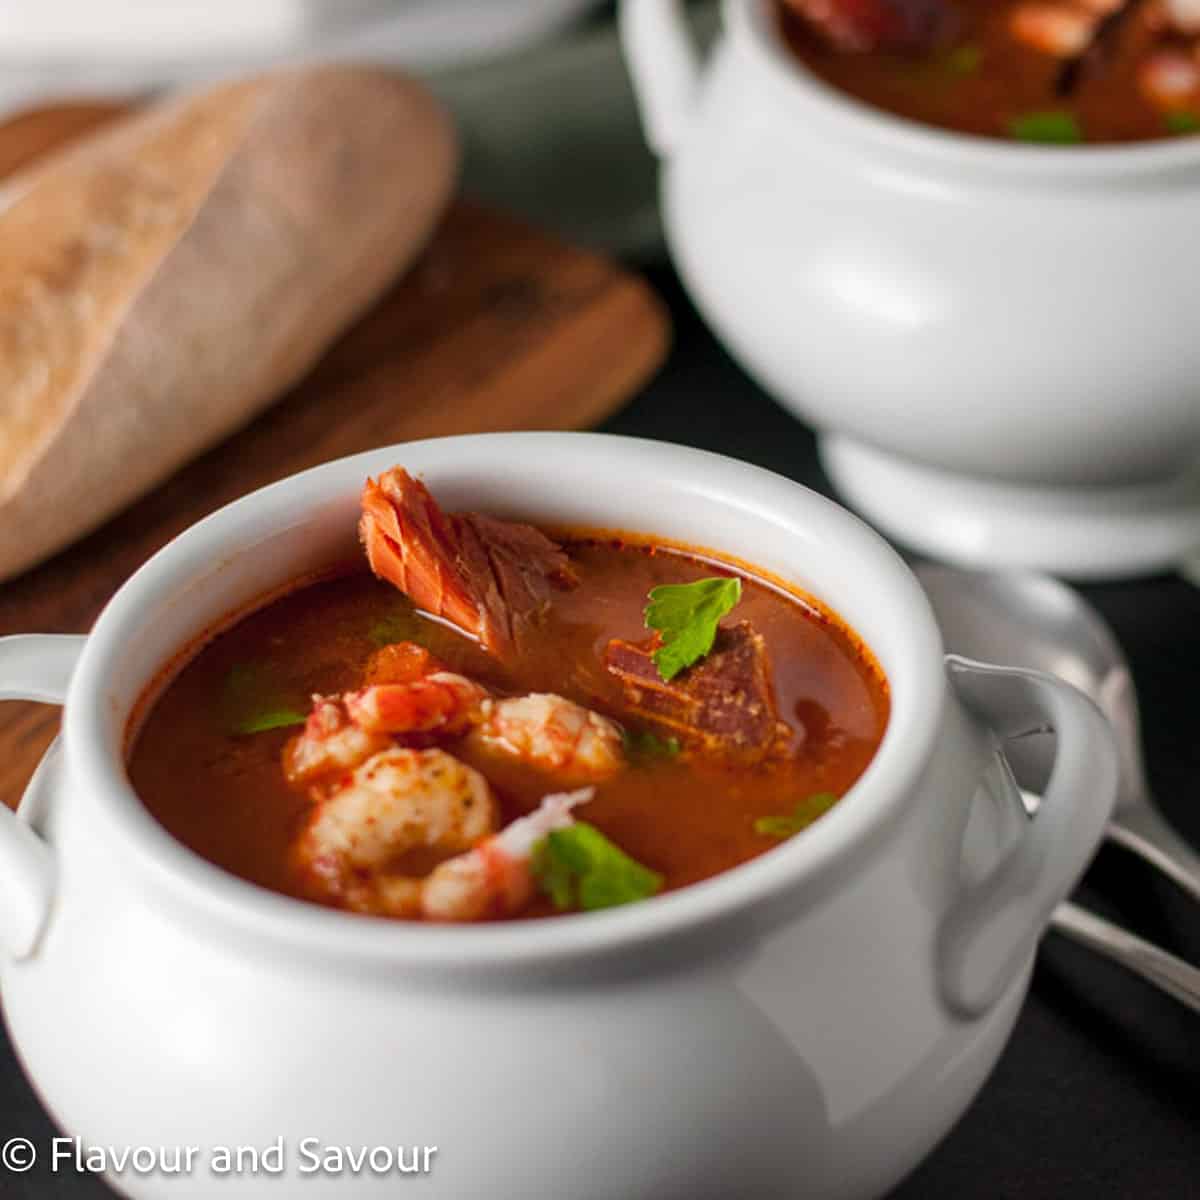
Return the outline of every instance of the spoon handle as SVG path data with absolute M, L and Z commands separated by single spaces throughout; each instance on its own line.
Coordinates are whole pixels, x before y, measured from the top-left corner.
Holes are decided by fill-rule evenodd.
M 1137 855 L 1167 876 L 1193 899 L 1200 904 L 1200 857 L 1156 812 L 1148 808 L 1119 810 L 1109 824 L 1106 833 L 1108 839 Z
M 1051 927 L 1120 964 L 1159 988 L 1195 1012 L 1200 1012 L 1200 971 L 1176 956 L 1111 922 L 1068 901 L 1056 907 L 1051 920 Z

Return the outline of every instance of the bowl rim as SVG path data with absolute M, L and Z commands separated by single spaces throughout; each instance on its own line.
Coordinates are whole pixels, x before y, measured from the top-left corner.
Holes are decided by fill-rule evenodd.
M 787 48 L 774 13 L 778 0 L 724 0 L 723 19 L 726 27 L 785 103 L 803 106 L 805 118 L 816 118 L 831 126 L 837 134 L 958 171 L 1011 174 L 1067 182 L 1142 180 L 1146 175 L 1190 171 L 1200 166 L 1200 136 L 1157 139 L 1143 142 L 1060 146 L 1012 142 L 944 129 L 889 113 L 843 92 L 816 76 Z
M 663 443 L 596 433 L 499 433 L 425 440 L 354 455 L 301 472 L 237 500 L 187 529 L 151 558 L 116 594 L 99 618 L 80 657 L 66 701 L 63 738 L 70 780 L 87 783 L 87 802 L 113 839 L 113 849 L 163 899 L 222 926 L 305 954 L 446 972 L 523 969 L 578 963 L 706 929 L 736 917 L 761 917 L 776 901 L 793 910 L 853 873 L 853 861 L 869 852 L 881 830 L 897 819 L 930 757 L 939 729 L 946 688 L 941 637 L 931 608 L 913 573 L 879 535 L 834 502 L 780 475 L 716 454 Z M 555 463 L 560 473 L 583 465 L 633 478 L 650 466 L 669 478 L 671 491 L 705 493 L 746 521 L 786 520 L 809 536 L 835 540 L 875 584 L 868 600 L 896 630 L 897 661 L 885 665 L 893 700 L 889 723 L 873 761 L 841 802 L 800 836 L 735 869 L 646 903 L 541 921 L 450 927 L 367 918 L 270 892 L 202 858 L 160 827 L 133 790 L 125 768 L 124 728 L 130 712 L 115 712 L 105 682 L 147 612 L 161 607 L 214 560 L 233 562 L 251 547 L 358 491 L 365 477 L 400 461 L 424 476 L 463 461 L 486 473 L 489 462 L 522 460 Z

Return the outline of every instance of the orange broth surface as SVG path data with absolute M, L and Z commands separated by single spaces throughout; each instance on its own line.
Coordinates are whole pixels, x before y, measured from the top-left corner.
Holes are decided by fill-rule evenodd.
M 1181 44 L 1191 54 L 1191 43 L 1163 29 L 1153 4 L 1138 2 L 1080 67 L 1068 89 L 1062 86 L 1063 60 L 1018 40 L 1011 31 L 1017 3 L 1028 5 L 1030 0 L 948 0 L 956 15 L 954 37 L 946 44 L 924 53 L 848 52 L 833 48 L 783 3 L 779 9 L 784 38 L 795 55 L 826 83 L 866 103 L 906 119 L 963 133 L 1013 140 L 1022 138 L 1021 129 L 1047 128 L 1038 114 L 1060 118 L 1049 128 L 1061 127 L 1061 116 L 1070 117 L 1083 143 L 1118 143 L 1162 138 L 1200 130 L 1200 97 L 1181 97 L 1176 105 L 1153 104 L 1139 84 L 1139 70 L 1153 51 Z
M 613 718 L 630 732 L 646 727 L 627 713 L 620 684 L 604 670 L 602 655 L 610 638 L 644 640 L 643 611 L 650 588 L 721 574 L 743 578 L 743 598 L 725 622 L 749 620 L 766 641 L 779 717 L 802 734 L 798 755 L 748 766 L 694 754 L 636 756 L 577 813 L 634 858 L 663 875 L 666 889 L 677 889 L 730 869 L 781 844 L 753 828 L 757 817 L 790 814 L 810 795 L 845 793 L 866 769 L 882 738 L 889 716 L 888 685 L 872 655 L 848 628 L 803 598 L 723 564 L 671 549 L 616 539 L 577 537 L 562 542 L 581 581 L 574 590 L 558 593 L 515 663 L 500 664 L 462 634 L 416 611 L 403 594 L 361 570 L 309 583 L 243 618 L 205 645 L 154 701 L 132 747 L 128 768 L 134 788 L 154 817 L 183 844 L 235 875 L 281 893 L 316 900 L 291 862 L 291 849 L 313 805 L 305 794 L 287 784 L 280 755 L 294 728 L 243 735 L 230 733 L 230 717 L 249 691 L 304 713 L 313 693 L 330 694 L 360 687 L 366 661 L 382 644 L 417 640 L 450 667 L 503 695 L 553 691 Z M 532 810 L 546 793 L 561 790 L 546 774 L 522 764 L 474 760 L 468 748 L 451 740 L 444 747 L 483 771 L 499 798 L 504 823 Z M 522 915 L 547 915 L 555 910 L 539 898 Z

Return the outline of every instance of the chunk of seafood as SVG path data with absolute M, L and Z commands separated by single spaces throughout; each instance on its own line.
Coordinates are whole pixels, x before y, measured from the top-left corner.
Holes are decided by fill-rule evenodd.
M 653 641 L 641 645 L 619 640 L 610 641 L 605 653 L 605 667 L 623 683 L 626 702 L 634 713 L 692 744 L 698 744 L 707 750 L 758 759 L 785 748 L 794 735 L 777 716 L 765 643 L 748 621 L 719 628 L 712 651 L 701 661 L 666 683 L 660 676 L 653 658 L 656 645 Z
M 949 35 L 956 22 L 954 10 L 945 0 L 785 0 L 790 7 L 837 49 L 859 52 L 878 50 L 918 51 L 932 47 Z
M 395 468 L 364 485 L 360 533 L 373 572 L 406 593 L 418 607 L 444 619 L 479 641 L 491 653 L 503 656 L 512 652 L 522 628 L 547 604 L 553 586 L 571 586 L 575 581 L 565 552 L 534 528 L 471 513 L 455 515 L 445 514 L 424 485 L 401 468 Z
M 598 781 L 613 775 L 624 763 L 620 729 L 610 720 L 565 698 L 552 694 L 535 693 L 525 696 L 483 702 L 479 721 L 467 736 L 474 744 L 512 757 L 565 779 L 583 781 Z
M 482 639 L 490 613 L 479 591 L 481 583 L 467 579 L 456 559 L 457 539 L 448 519 L 423 484 L 398 467 L 381 475 L 378 482 L 368 479 L 362 494 L 360 532 L 372 571 L 407 594 L 419 606 Z
M 317 804 L 296 846 L 297 861 L 316 886 L 330 897 L 357 911 L 394 916 L 420 916 L 422 879 L 394 868 L 404 855 L 416 852 L 450 855 L 464 853 L 496 830 L 497 807 L 486 780 L 476 771 L 439 749 L 417 750 L 395 747 L 377 753 L 358 766 L 342 785 Z
M 534 812 L 511 823 L 496 835 L 487 838 L 476 847 L 441 864 L 424 880 L 421 890 L 421 913 L 427 920 L 455 922 L 472 921 L 515 914 L 528 903 L 535 891 L 531 863 L 534 847 L 551 832 L 567 828 L 574 823 L 573 809 L 592 798 L 594 789 L 586 788 L 572 793 L 548 795 Z
M 1200 34 L 1200 0 L 1164 0 L 1164 8 L 1169 24 L 1177 31 L 1187 35 Z
M 1178 49 L 1163 49 L 1151 54 L 1140 64 L 1138 72 L 1138 85 L 1144 96 L 1155 106 L 1168 111 L 1194 103 L 1200 98 L 1200 62 Z
M 371 655 L 367 663 L 364 682 L 368 686 L 410 683 L 446 669 L 444 665 L 425 648 L 413 642 L 404 641 L 385 645 Z
M 1095 7 L 1081 3 L 1022 3 L 1014 7 L 1009 18 L 1009 29 L 1015 39 L 1042 53 L 1064 58 L 1073 58 L 1085 53 L 1095 36 L 1103 13 Z
M 427 676 L 405 683 L 379 684 L 345 695 L 343 699 L 348 716 L 360 728 L 370 733 L 405 734 L 437 731 L 451 734 L 463 731 L 476 716 L 488 694 L 482 687 L 463 676 L 447 671 L 437 671 Z
M 283 754 L 283 768 L 288 781 L 294 785 L 310 784 L 324 776 L 353 769 L 372 755 L 391 745 L 391 739 L 382 734 L 365 730 L 355 723 L 341 699 L 314 695 L 312 710 L 301 733 L 287 742 Z
M 531 525 L 502 521 L 477 512 L 452 515 L 451 522 L 458 536 L 460 553 L 472 578 L 486 578 L 499 595 L 509 644 L 515 642 L 523 624 L 547 606 L 554 587 L 567 588 L 575 586 L 577 580 L 565 551 Z

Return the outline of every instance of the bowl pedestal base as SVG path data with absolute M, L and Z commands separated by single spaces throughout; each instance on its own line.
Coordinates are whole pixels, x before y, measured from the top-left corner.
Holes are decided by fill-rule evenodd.
M 822 462 L 841 497 L 884 533 L 920 553 L 967 567 L 983 569 L 1036 569 L 1079 580 L 1128 578 L 1172 569 L 1200 550 L 1200 468 L 1167 482 L 1117 487 L 1042 487 L 958 475 L 889 454 L 851 439 L 826 434 L 818 445 Z

